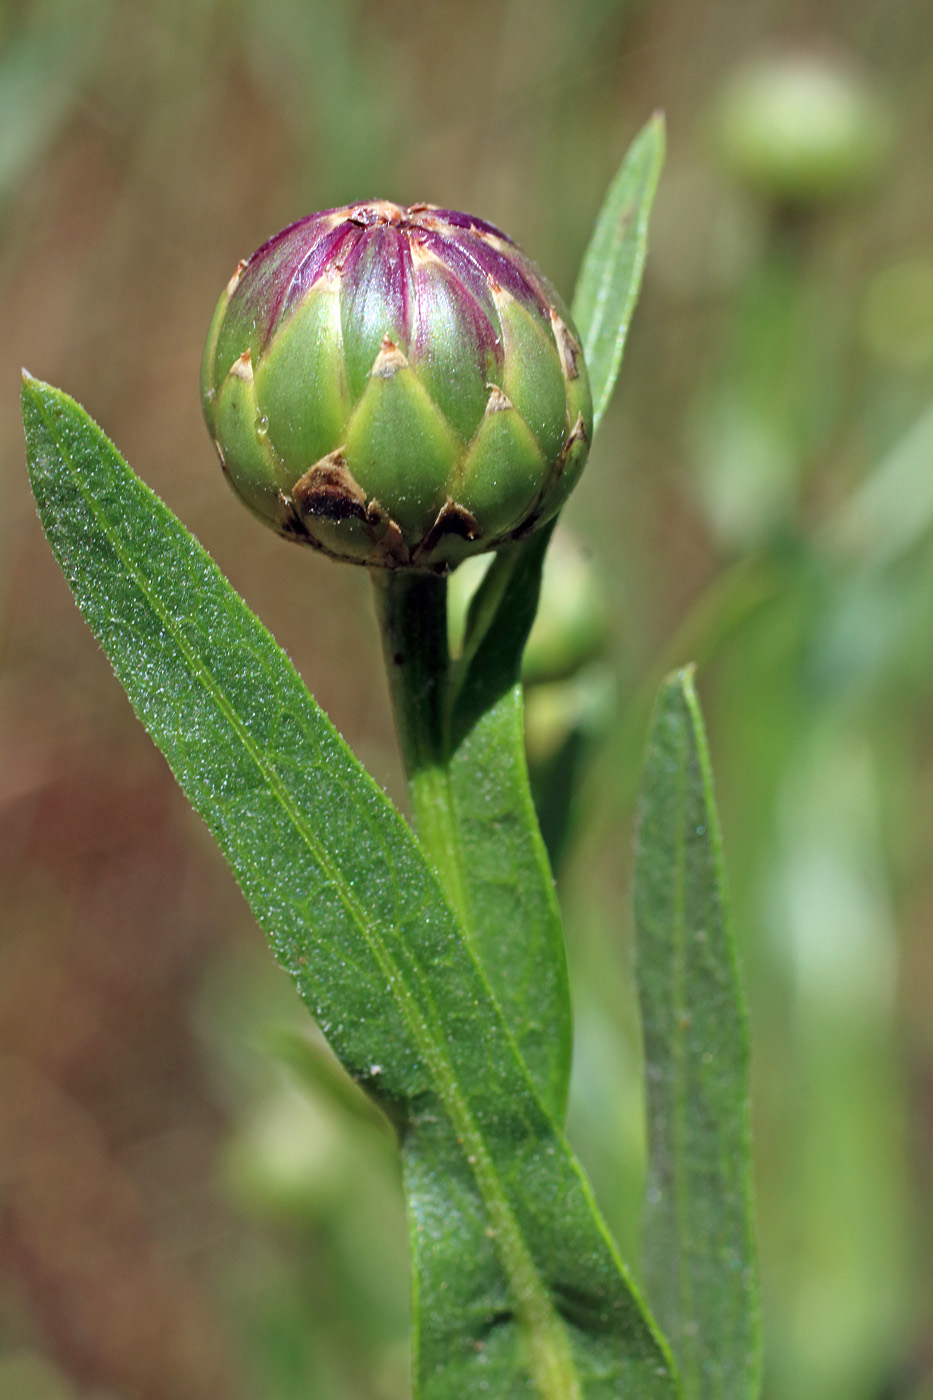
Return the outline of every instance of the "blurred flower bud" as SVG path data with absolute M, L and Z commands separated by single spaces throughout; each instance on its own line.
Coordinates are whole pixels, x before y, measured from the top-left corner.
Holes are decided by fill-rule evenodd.
M 579 340 L 560 299 L 530 260 L 499 230 L 467 215 L 422 205 L 405 208 L 376 200 L 312 215 L 273 237 L 238 268 L 222 296 L 211 325 L 201 371 L 204 414 L 230 482 L 251 510 L 281 533 L 348 561 L 389 568 L 407 566 L 444 572 L 468 555 L 495 548 L 554 516 L 582 471 L 593 427 L 590 390 Z
M 743 66 L 729 80 L 718 102 L 713 129 L 724 166 L 736 177 L 770 198 L 792 204 L 835 199 L 864 186 L 876 173 L 891 136 L 888 111 L 865 77 L 854 66 L 819 52 L 788 52 L 769 55 Z

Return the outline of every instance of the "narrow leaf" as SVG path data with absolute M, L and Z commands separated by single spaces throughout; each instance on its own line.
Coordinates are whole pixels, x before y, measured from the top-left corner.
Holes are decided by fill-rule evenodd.
M 619 1261 L 568 1146 L 543 1108 L 492 995 L 415 838 L 315 704 L 288 660 L 194 539 L 138 479 L 80 407 L 58 391 L 27 378 L 22 404 L 32 480 L 43 526 L 77 600 L 141 718 L 220 845 L 275 952 L 346 1068 L 391 1115 L 401 1137 L 415 1257 L 416 1393 L 426 1399 L 536 1397 L 547 1400 L 671 1400 L 680 1393 L 670 1358 Z
M 673 1343 L 688 1400 L 754 1400 L 760 1383 L 757 1287 L 753 1241 L 750 1137 L 748 1118 L 748 1052 L 744 1009 L 723 889 L 720 837 L 704 730 L 690 669 L 671 675 L 661 687 L 650 730 L 637 839 L 635 890 L 639 990 L 644 1032 L 648 1106 L 649 1174 L 644 1247 L 649 1294 Z
M 895 565 L 927 536 L 933 524 L 933 473 L 929 470 L 933 455 L 933 405 L 926 408 L 837 510 L 826 534 L 834 548 L 865 563 L 869 568 L 879 570 Z
M 449 773 L 464 866 L 471 927 L 477 952 L 544 1101 L 559 1123 L 565 1117 L 569 1080 L 572 1033 L 570 996 L 562 924 L 553 878 L 534 808 L 524 747 L 523 698 L 520 676 L 523 649 L 537 609 L 542 564 L 552 530 L 549 526 L 519 545 L 498 555 L 485 575 L 471 606 L 461 661 L 452 690 Z
M 396 725 L 406 773 L 414 827 L 488 981 L 545 1106 L 559 1123 L 565 1115 L 570 1055 L 570 1004 L 563 936 L 552 877 L 530 794 L 522 730 L 522 697 L 518 679 L 522 650 L 535 610 L 547 531 L 500 555 L 473 600 L 463 654 L 453 666 L 449 657 L 446 579 L 399 570 L 374 575 L 374 594 Z
M 594 411 L 594 427 L 598 427 L 612 393 L 621 364 L 628 329 L 639 294 L 647 249 L 648 221 L 664 157 L 665 140 L 663 116 L 656 114 L 636 137 L 610 187 L 585 254 L 574 295 L 572 312 L 581 336 L 592 387 Z

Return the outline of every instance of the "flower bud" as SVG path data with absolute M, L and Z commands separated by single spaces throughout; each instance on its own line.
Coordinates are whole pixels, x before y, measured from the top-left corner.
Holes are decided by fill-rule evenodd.
M 890 128 L 887 110 L 863 74 L 851 64 L 820 53 L 787 51 L 767 55 L 736 70 L 720 96 L 715 126 L 720 155 L 727 169 L 765 196 L 794 205 L 837 198 L 858 190 L 874 176 L 889 142 Z
M 501 232 L 472 216 L 421 205 L 406 208 L 375 200 L 309 216 L 274 236 L 238 268 L 217 305 L 202 363 L 202 400 L 205 416 L 229 481 L 248 506 L 278 532 L 345 560 L 370 565 L 447 571 L 468 555 L 495 548 L 553 517 L 582 471 L 592 431 L 591 396 L 579 339 L 559 298 L 531 261 Z

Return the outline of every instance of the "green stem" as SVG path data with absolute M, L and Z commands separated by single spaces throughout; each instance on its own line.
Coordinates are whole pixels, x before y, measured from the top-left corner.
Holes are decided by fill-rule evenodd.
M 450 671 L 446 603 L 446 577 L 409 571 L 374 570 L 372 574 L 390 693 L 403 763 L 407 778 L 415 828 L 439 876 L 450 901 L 465 927 L 469 927 L 467 896 L 449 773 L 450 743 L 448 702 Z

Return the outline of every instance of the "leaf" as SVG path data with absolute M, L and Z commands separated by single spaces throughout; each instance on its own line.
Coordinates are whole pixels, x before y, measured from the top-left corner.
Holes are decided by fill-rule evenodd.
M 663 115 L 656 114 L 636 137 L 610 187 L 582 262 L 573 301 L 572 313 L 581 337 L 592 389 L 595 431 L 607 406 L 619 372 L 629 325 L 636 305 L 646 259 L 648 223 L 664 157 L 665 139 Z
M 426 855 L 487 978 L 546 1109 L 561 1123 L 566 1110 L 571 1042 L 570 1001 L 562 927 L 553 880 L 533 806 L 524 751 L 521 690 L 518 681 L 522 650 L 536 607 L 547 530 L 499 556 L 473 599 L 462 656 L 452 667 L 449 653 L 446 578 L 404 570 L 374 573 L 374 593 L 398 736 L 407 775 L 412 819 Z
M 544 1101 L 559 1123 L 566 1113 L 572 1043 L 571 1003 L 562 924 L 553 878 L 531 795 L 524 741 L 523 694 L 520 679 L 522 652 L 537 609 L 542 565 L 553 527 L 545 527 L 520 545 L 497 555 L 477 590 L 469 613 L 462 657 L 452 682 L 449 771 L 475 948 Z
M 644 1033 L 648 1106 L 649 1175 L 644 1248 L 648 1291 L 671 1340 L 688 1400 L 739 1400 L 759 1394 L 760 1364 L 756 1270 L 753 1244 L 750 1134 L 748 1120 L 748 1052 L 744 1009 L 724 894 L 720 839 L 708 753 L 691 671 L 676 672 L 662 684 L 652 721 L 644 775 L 636 849 L 635 908 L 638 949 L 638 980 Z
M 80 97 L 82 84 L 92 63 L 98 58 L 110 16 L 110 0 L 90 0 L 78 7 L 65 0 L 41 0 L 25 9 L 11 24 L 11 16 L 5 15 L 4 42 L 0 50 L 0 206 L 9 197 L 19 180 L 38 165 Z
M 929 470 L 933 455 L 933 409 L 927 407 L 837 510 L 827 532 L 830 545 L 839 553 L 857 560 L 868 569 L 880 570 L 894 566 L 928 535 L 933 524 L 933 473 Z
M 42 522 L 76 599 L 142 720 L 220 845 L 274 950 L 345 1067 L 389 1113 L 400 1132 L 415 1259 L 416 1392 L 426 1400 L 536 1396 L 544 1400 L 671 1400 L 680 1392 L 668 1353 L 624 1271 L 569 1147 L 542 1107 L 488 987 L 414 836 L 315 704 L 289 661 L 193 538 L 139 480 L 78 404 L 51 387 L 27 378 L 22 400 L 31 476 Z
M 368 1129 L 373 1129 L 394 1145 L 395 1135 L 387 1118 L 377 1107 L 371 1094 L 365 1092 L 347 1076 L 324 1041 L 317 1035 L 300 1034 L 288 1027 L 272 1026 L 263 1034 L 260 1043 L 267 1055 L 285 1065 L 312 1095 L 328 1105 L 335 1115 L 347 1123 L 361 1124 Z

